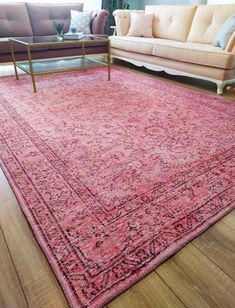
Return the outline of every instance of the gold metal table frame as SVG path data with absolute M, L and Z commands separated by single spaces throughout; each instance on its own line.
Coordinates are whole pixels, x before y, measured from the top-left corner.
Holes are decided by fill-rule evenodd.
M 92 36 L 93 35 L 88 35 L 79 40 L 70 40 L 58 41 L 55 36 L 55 39 L 42 37 L 40 42 L 40 38 L 29 37 L 15 38 L 9 38 L 11 53 L 14 66 L 15 75 L 17 80 L 19 79 L 17 68 L 22 70 L 31 76 L 33 86 L 33 90 L 35 93 L 37 92 L 35 76 L 45 74 L 58 73 L 71 71 L 83 69 L 88 69 L 102 67 L 107 67 L 108 71 L 108 79 L 110 82 L 111 76 L 111 64 L 110 41 L 108 38 Z M 40 46 L 61 46 L 63 45 L 74 45 L 80 47 L 82 50 L 82 54 L 77 56 L 56 58 L 32 60 L 32 48 Z M 107 47 L 107 52 L 93 55 L 86 55 L 86 47 L 94 43 L 101 44 Z M 20 44 L 26 47 L 28 59 L 25 61 L 17 61 L 16 57 L 15 48 L 15 44 Z

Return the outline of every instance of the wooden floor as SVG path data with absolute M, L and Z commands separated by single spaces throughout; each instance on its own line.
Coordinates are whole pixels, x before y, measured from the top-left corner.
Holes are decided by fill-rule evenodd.
M 111 302 L 107 307 L 114 308 L 186 307 L 201 308 L 208 307 L 217 308 L 235 308 L 235 210 L 234 210 L 172 257 L 157 268 L 150 274 Z M 22 308 L 26 307 L 33 308 L 60 308 L 68 307 L 67 302 L 53 273 L 41 250 L 38 245 L 11 189 L 2 171 L 0 169 L 0 308 Z M 188 79 L 168 77 L 172 82 L 204 91 L 214 94 L 215 88 L 204 83 Z M 224 96 L 235 101 L 235 90 L 234 86 L 225 90 Z M 159 78 L 167 78 L 164 74 L 151 73 Z

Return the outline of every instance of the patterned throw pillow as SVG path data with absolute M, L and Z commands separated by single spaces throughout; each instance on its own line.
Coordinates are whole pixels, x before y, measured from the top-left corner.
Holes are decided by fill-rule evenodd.
M 222 47 L 220 48 L 225 49 L 228 43 L 230 38 L 235 31 L 235 14 L 233 14 L 227 19 L 221 27 L 215 38 L 213 42 L 213 45 L 217 47 Z
M 75 28 L 77 32 L 81 32 L 86 34 L 90 34 L 91 32 L 90 27 L 92 16 L 92 12 L 81 12 L 73 10 L 71 10 L 71 18 L 70 29 Z

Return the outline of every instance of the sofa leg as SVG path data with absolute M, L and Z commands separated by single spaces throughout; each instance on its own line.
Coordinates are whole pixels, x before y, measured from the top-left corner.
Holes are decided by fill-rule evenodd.
M 218 95 L 222 95 L 223 94 L 223 90 L 226 84 L 226 83 L 222 81 L 218 81 L 217 84 L 217 93 Z

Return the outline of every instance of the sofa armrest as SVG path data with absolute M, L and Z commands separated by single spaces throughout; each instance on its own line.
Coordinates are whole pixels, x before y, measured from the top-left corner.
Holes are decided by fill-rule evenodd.
M 108 15 L 109 17 L 109 12 L 106 10 L 101 10 L 97 11 L 94 11 L 93 14 L 91 25 L 91 33 L 94 34 L 104 34 L 105 32 L 105 26 L 107 19 Z
M 130 24 L 130 14 L 131 12 L 143 14 L 146 12 L 143 10 L 115 10 L 113 13 L 113 15 L 115 19 L 117 34 L 119 36 L 126 36 L 129 30 Z
M 225 50 L 228 52 L 233 52 L 231 53 L 235 54 L 235 32 L 233 32 L 233 34 L 229 40 L 229 41 L 227 45 Z

